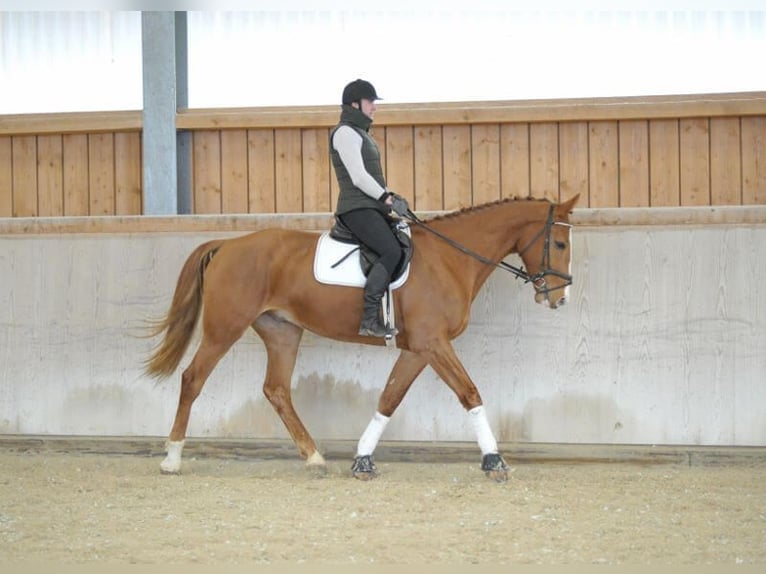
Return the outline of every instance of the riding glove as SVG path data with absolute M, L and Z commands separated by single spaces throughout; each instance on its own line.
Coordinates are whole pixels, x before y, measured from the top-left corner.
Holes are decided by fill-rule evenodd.
M 409 207 L 408 203 L 406 199 L 396 194 L 392 194 L 392 209 L 395 213 L 401 217 L 406 217 L 409 213 Z

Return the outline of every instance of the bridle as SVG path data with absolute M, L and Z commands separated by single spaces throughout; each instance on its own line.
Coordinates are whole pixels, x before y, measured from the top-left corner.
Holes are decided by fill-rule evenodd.
M 406 218 L 431 233 L 437 236 L 458 250 L 485 264 L 501 268 L 509 272 L 526 283 L 531 282 L 537 293 L 545 296 L 549 301 L 549 294 L 555 290 L 562 289 L 572 284 L 572 275 L 560 272 L 550 267 L 550 245 L 552 228 L 555 224 L 572 228 L 571 224 L 554 220 L 555 205 L 551 205 L 546 220 L 545 226 L 538 231 L 522 250 L 518 251 L 520 258 L 535 243 L 544 235 L 544 244 L 540 269 L 536 274 L 531 275 L 521 267 L 517 267 L 502 261 L 496 262 L 481 255 L 463 246 L 429 226 L 417 217 L 411 210 L 407 211 Z M 545 279 L 548 275 L 564 279 L 565 283 L 557 287 L 549 288 Z
M 565 288 L 571 285 L 573 281 L 572 275 L 560 272 L 550 267 L 550 250 L 551 232 L 554 225 L 558 225 L 572 228 L 571 224 L 554 220 L 554 206 L 550 205 L 545 227 L 539 231 L 535 235 L 525 247 L 518 252 L 520 257 L 545 233 L 541 265 L 538 273 L 528 279 L 533 285 L 537 293 L 544 295 L 549 301 L 549 293 L 556 290 Z M 549 288 L 545 279 L 548 276 L 554 276 L 562 279 L 566 282 L 558 287 Z

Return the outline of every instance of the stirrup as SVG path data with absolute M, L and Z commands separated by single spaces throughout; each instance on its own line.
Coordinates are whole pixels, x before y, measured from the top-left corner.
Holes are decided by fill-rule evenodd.
M 362 336 L 382 337 L 387 340 L 391 340 L 398 332 L 398 330 L 384 325 L 379 320 L 369 324 L 361 323 L 358 334 Z

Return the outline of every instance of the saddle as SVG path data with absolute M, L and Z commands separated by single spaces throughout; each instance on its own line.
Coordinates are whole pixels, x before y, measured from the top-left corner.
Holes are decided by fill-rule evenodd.
M 378 257 L 376 253 L 365 245 L 360 243 L 350 230 L 344 225 L 340 219 L 335 218 L 335 222 L 329 232 L 329 237 L 335 240 L 346 244 L 355 245 L 358 249 L 353 249 L 331 266 L 334 268 L 339 265 L 348 257 L 358 250 L 361 269 L 365 278 Z M 392 220 L 390 226 L 402 249 L 402 256 L 391 278 L 391 283 L 395 283 L 404 273 L 412 257 L 414 249 L 413 243 L 409 233 L 409 225 L 403 220 Z

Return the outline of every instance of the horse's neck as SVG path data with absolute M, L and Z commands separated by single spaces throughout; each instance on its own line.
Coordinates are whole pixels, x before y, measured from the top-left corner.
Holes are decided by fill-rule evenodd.
M 548 205 L 537 201 L 517 200 L 477 208 L 449 216 L 439 222 L 439 231 L 461 246 L 474 253 L 495 263 L 499 262 L 512 251 L 524 226 L 534 221 L 544 221 L 547 214 Z M 496 267 L 474 257 L 470 259 L 454 257 L 454 246 L 448 246 L 444 242 L 442 265 L 452 269 L 467 285 L 473 299 Z
M 498 262 L 511 252 L 523 227 L 530 223 L 539 221 L 544 222 L 548 208 L 548 203 L 531 200 L 516 200 L 485 207 L 481 207 L 458 214 L 448 220 L 448 226 L 445 233 L 464 246 L 489 259 Z

